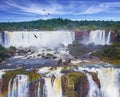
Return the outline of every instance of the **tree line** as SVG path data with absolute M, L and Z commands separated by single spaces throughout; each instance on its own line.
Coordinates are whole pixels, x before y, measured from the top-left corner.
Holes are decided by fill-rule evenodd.
M 24 22 L 0 22 L 0 31 L 4 31 L 8 30 L 6 31 L 23 30 L 57 30 L 61 29 L 65 30 L 70 29 L 68 30 L 83 29 L 89 30 L 100 29 L 111 29 L 118 33 L 120 33 L 120 21 L 94 21 L 96 20 L 91 21 L 85 20 L 77 21 L 77 20 L 75 21 L 67 19 L 57 18 L 53 19 L 43 20 L 39 20 Z

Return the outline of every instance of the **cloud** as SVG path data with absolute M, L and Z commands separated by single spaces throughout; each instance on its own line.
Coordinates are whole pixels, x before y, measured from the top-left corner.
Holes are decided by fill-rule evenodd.
M 96 14 L 104 11 L 108 9 L 106 7 L 102 7 L 98 6 L 100 7 L 94 6 L 92 6 L 90 7 L 80 14 Z
M 53 0 L 53 2 L 50 2 L 50 0 L 45 0 L 42 2 L 46 1 L 45 2 L 43 5 L 42 3 L 37 1 L 38 0 L 33 0 L 33 3 L 32 0 L 21 0 L 21 2 L 18 2 L 18 0 L 6 0 L 8 1 L 4 1 L 4 4 L 0 4 L 0 10 L 5 11 L 11 13 L 17 14 L 28 15 L 28 16 L 31 15 L 35 16 L 38 15 L 43 16 L 48 15 L 48 13 L 51 15 L 56 15 L 60 16 L 65 15 L 73 15 L 71 16 L 78 15 L 88 15 L 102 13 L 119 13 L 118 10 L 114 10 L 114 8 L 120 7 L 120 2 L 108 2 L 102 3 L 98 2 L 82 1 L 73 0 L 67 1 L 63 0 L 59 1 L 57 0 Z
M 105 3 L 101 3 L 100 6 L 107 6 L 111 8 L 120 7 L 120 2 L 107 2 Z
M 89 7 L 85 10 L 82 12 L 80 13 L 83 14 L 95 14 L 103 12 L 109 13 L 107 12 L 114 13 L 118 12 L 118 10 L 112 10 L 114 7 L 114 9 L 118 7 L 120 7 L 120 2 L 106 2 L 104 3 L 100 3 L 96 5 L 93 5 Z
M 49 14 L 47 13 L 52 14 L 69 14 L 69 12 L 65 12 L 64 10 L 64 6 L 63 6 L 59 4 L 54 2 L 55 3 L 48 2 L 49 4 L 44 5 L 39 3 L 31 2 L 30 1 L 26 3 L 25 2 L 23 6 L 23 4 L 18 4 L 17 2 L 10 0 L 5 2 L 5 4 L 7 4 L 2 7 L 3 9 L 12 13 L 25 14 L 29 13 L 29 14 L 44 15 Z

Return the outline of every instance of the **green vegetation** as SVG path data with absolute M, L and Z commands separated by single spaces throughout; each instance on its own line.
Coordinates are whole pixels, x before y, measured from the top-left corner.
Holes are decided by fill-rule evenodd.
M 104 61 L 105 61 L 115 64 L 120 64 L 120 36 L 118 36 L 118 37 L 114 39 L 112 44 L 111 45 L 107 45 L 102 47 L 95 53 L 94 54 L 94 55 L 99 57 Z
M 78 42 L 80 41 L 74 40 L 76 41 L 72 41 L 74 42 L 68 46 L 69 52 L 69 53 L 77 58 L 77 57 L 81 57 L 80 56 L 85 54 L 89 52 L 90 50 L 88 47 L 80 43 Z
M 34 81 L 39 79 L 39 78 L 42 76 L 34 71 L 31 71 L 29 72 L 24 69 L 17 69 L 19 70 L 7 71 L 6 72 L 3 76 L 4 79 L 5 77 L 8 82 L 9 80 L 15 78 L 16 75 L 19 74 L 24 74 L 29 76 L 30 80 L 30 81 Z
M 79 97 L 79 94 L 81 91 L 79 87 L 79 86 L 81 83 L 85 83 L 87 86 L 87 79 L 85 75 L 83 73 L 79 72 L 76 72 L 72 71 L 74 72 L 69 72 L 69 73 L 63 76 L 62 77 L 62 83 L 63 95 L 65 95 L 67 97 Z M 86 95 L 85 93 L 84 95 L 84 96 L 81 97 L 87 97 L 85 95 Z
M 30 81 L 35 81 L 41 78 L 41 75 L 33 71 L 32 72 L 28 72 L 30 73 L 28 74 L 30 79 Z
M 74 21 L 66 19 L 58 18 L 54 19 L 42 20 L 31 21 L 25 22 L 10 22 L 2 23 L 1 21 L 0 26 L 0 30 L 1 32 L 6 30 L 10 31 L 17 30 L 53 30 L 66 29 L 73 30 L 78 29 L 87 30 L 102 29 L 111 29 L 118 33 L 120 33 L 120 21 L 86 21 L 88 20 L 81 21 L 83 20 L 79 21 Z
M 68 79 L 69 77 L 70 82 L 73 86 L 73 89 L 75 84 L 76 86 L 79 81 L 79 78 L 82 76 L 84 76 L 84 74 L 80 72 L 70 72 L 72 73 L 68 74 Z
M 0 46 L 0 62 L 6 58 L 7 58 L 7 54 L 8 50 L 1 45 Z
M 6 48 L 1 45 L 0 46 L 0 62 L 1 62 L 12 55 L 12 53 L 13 55 L 16 50 L 16 48 L 12 46 L 8 48 Z
M 8 84 L 11 79 L 13 80 L 16 76 L 17 75 L 22 74 L 30 76 L 29 77 L 29 81 L 32 82 L 33 82 L 39 79 L 40 77 L 41 79 L 41 75 L 35 72 L 34 70 L 29 72 L 30 71 L 26 71 L 25 69 L 16 69 L 18 70 L 6 71 L 6 72 L 2 77 L 3 81 L 3 85 L 4 84 L 2 88 L 2 91 L 7 91 L 8 88 Z

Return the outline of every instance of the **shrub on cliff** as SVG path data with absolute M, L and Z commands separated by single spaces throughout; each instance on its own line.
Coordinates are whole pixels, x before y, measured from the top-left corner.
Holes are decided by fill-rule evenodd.
M 98 51 L 94 53 L 94 55 L 99 57 L 105 61 L 112 62 L 110 63 L 120 64 L 120 47 L 115 44 L 114 45 L 106 46 L 104 46 L 98 50 Z
M 7 56 L 7 52 L 8 52 L 6 48 L 4 48 L 1 44 L 0 47 L 0 62 L 6 58 Z
M 78 57 L 82 56 L 90 51 L 90 49 L 86 46 L 80 43 L 79 41 L 75 40 L 76 41 L 72 41 L 74 42 L 68 46 L 68 47 L 70 54 L 76 57 Z
M 66 97 L 87 97 L 88 91 L 88 82 L 87 78 L 83 73 L 79 72 L 69 72 L 69 73 L 63 76 L 62 77 L 61 81 L 62 79 L 62 87 L 63 95 Z

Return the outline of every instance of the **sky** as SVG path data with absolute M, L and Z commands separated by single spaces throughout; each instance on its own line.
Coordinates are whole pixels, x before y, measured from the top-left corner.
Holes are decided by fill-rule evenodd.
M 116 21 L 120 21 L 120 0 L 0 0 L 0 22 L 11 22 L 28 21 L 42 19 L 47 20 L 45 19 L 58 18 L 64 18 L 74 20 L 107 20 L 112 21 L 110 20 Z

